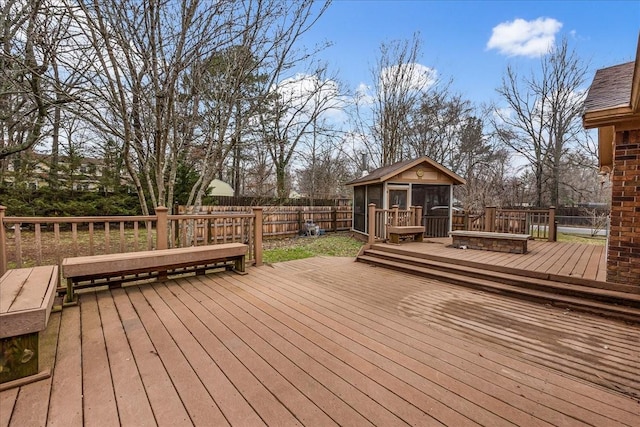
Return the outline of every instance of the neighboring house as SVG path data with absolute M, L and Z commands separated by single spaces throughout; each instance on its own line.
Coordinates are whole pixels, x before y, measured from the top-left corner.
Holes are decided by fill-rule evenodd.
M 80 157 L 72 159 L 61 155 L 58 164 L 58 179 L 62 186 L 78 191 L 103 191 L 109 180 L 106 177 L 107 169 L 103 161 L 99 159 Z M 20 153 L 22 154 L 6 161 L 4 172 L 1 177 L 4 184 L 12 185 L 18 182 L 26 184 L 27 188 L 38 189 L 49 185 L 51 169 L 51 156 L 37 153 Z M 121 185 L 127 184 L 121 177 Z M 106 191 L 114 191 L 111 187 Z
M 598 128 L 599 163 L 601 174 L 610 178 L 612 184 L 611 215 L 607 255 L 607 281 L 640 286 L 640 36 L 635 61 L 598 70 L 595 75 L 585 102 L 585 112 L 583 118 L 584 128 Z
M 377 169 L 358 179 L 353 180 L 345 184 L 354 188 L 353 205 L 353 230 L 367 234 L 369 220 L 367 206 L 372 203 L 379 209 L 389 209 L 396 204 L 402 211 L 414 206 L 421 206 L 423 210 L 423 220 L 429 231 L 427 222 L 431 216 L 448 217 L 449 221 L 444 222 L 438 221 L 444 225 L 433 232 L 433 237 L 447 237 L 451 227 L 451 208 L 453 197 L 453 186 L 467 183 L 464 179 L 427 156 L 416 159 L 404 161 Z

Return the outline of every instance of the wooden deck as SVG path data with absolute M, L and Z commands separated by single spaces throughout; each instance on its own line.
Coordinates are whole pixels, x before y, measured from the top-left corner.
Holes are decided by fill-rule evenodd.
M 408 425 L 636 426 L 640 424 L 639 380 L 640 327 L 466 289 L 339 258 L 314 258 L 250 269 L 247 276 L 223 273 L 81 295 L 79 305 L 53 314 L 43 338 L 41 359 L 54 368 L 52 378 L 0 393 L 0 426 L 163 425 L 307 425 L 311 426 Z M 592 381 L 537 362 L 523 353 L 575 367 L 605 381 Z
M 449 258 L 511 268 L 526 271 L 550 274 L 606 282 L 606 247 L 602 245 L 594 245 L 578 243 L 549 242 L 537 240 L 528 241 L 528 252 L 524 254 L 509 254 L 505 253 L 470 249 L 464 250 L 451 247 L 451 238 L 430 238 L 422 243 L 416 243 L 410 242 L 402 243 L 401 247 L 406 248 L 417 253 L 427 253 Z

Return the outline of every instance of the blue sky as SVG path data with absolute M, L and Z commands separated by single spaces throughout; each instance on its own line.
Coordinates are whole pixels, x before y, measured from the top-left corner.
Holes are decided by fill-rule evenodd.
M 495 91 L 508 64 L 515 66 L 520 73 L 527 73 L 539 67 L 540 55 L 506 54 L 512 42 L 517 39 L 526 44 L 527 34 L 541 35 L 534 30 L 541 28 L 546 38 L 557 41 L 567 36 L 570 45 L 590 67 L 588 85 L 596 69 L 631 61 L 635 58 L 640 28 L 640 1 L 484 1 L 334 0 L 328 10 L 304 40 L 308 45 L 321 40 L 331 41 L 333 45 L 320 54 L 351 92 L 362 83 L 371 84 L 371 68 L 378 54 L 380 42 L 408 39 L 417 31 L 421 34 L 423 55 L 420 63 L 437 70 L 440 77 L 446 80 L 453 79 L 452 89 L 478 105 L 498 100 Z M 497 47 L 489 48 L 488 43 L 497 27 L 505 30 L 496 34 L 494 40 Z

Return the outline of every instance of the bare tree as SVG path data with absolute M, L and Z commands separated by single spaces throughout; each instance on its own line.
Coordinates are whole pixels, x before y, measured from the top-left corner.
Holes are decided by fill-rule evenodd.
M 312 130 L 308 138 L 303 141 L 299 149 L 299 166 L 296 171 L 298 190 L 312 202 L 315 198 L 332 199 L 344 193 L 344 183 L 353 178 L 350 162 L 350 156 L 345 154 L 341 145 L 341 133 L 338 128 L 339 124 L 331 114 L 323 117 L 318 117 L 311 126 Z
M 143 211 L 147 211 L 147 205 L 170 205 L 173 199 L 173 188 L 180 159 L 184 159 L 197 169 L 199 176 L 190 193 L 189 202 L 198 206 L 213 178 L 221 175 L 229 156 L 235 155 L 253 115 L 252 106 L 258 104 L 283 74 L 313 53 L 294 49 L 301 36 L 314 24 L 327 5 L 318 8 L 309 0 L 302 0 L 283 3 L 277 0 L 225 0 L 213 3 L 196 0 L 176 2 L 129 0 L 107 0 L 103 2 L 80 0 L 82 12 L 77 14 L 91 46 L 99 53 L 94 70 L 97 77 L 91 90 L 94 102 L 89 113 L 93 120 L 122 142 L 127 168 L 136 187 Z
M 419 64 L 421 44 L 418 34 L 415 34 L 412 40 L 396 41 L 389 43 L 383 43 L 380 48 L 380 55 L 372 72 L 374 84 L 373 125 L 370 132 L 374 140 L 375 146 L 379 148 L 379 159 L 382 166 L 403 160 L 404 151 L 407 141 L 410 126 L 409 119 L 411 111 L 416 108 L 422 96 L 435 81 L 433 71 Z
M 284 199 L 288 196 L 287 179 L 287 173 L 299 145 L 306 140 L 317 138 L 320 129 L 318 125 L 322 115 L 331 109 L 336 107 L 339 91 L 334 80 L 326 77 L 326 69 L 320 68 L 312 75 L 299 75 L 293 78 L 282 81 L 273 89 L 270 106 L 261 116 L 261 120 L 264 138 L 275 169 L 276 176 L 277 196 Z
M 566 38 L 559 46 L 554 48 L 542 60 L 539 76 L 533 75 L 529 78 L 521 79 L 512 67 L 508 67 L 498 92 L 507 103 L 508 109 L 495 108 L 493 126 L 499 139 L 511 149 L 526 159 L 534 173 L 537 205 L 542 206 L 544 198 L 546 177 L 549 177 L 549 201 L 553 206 L 558 204 L 561 164 L 573 145 L 577 145 L 580 136 L 584 135 L 581 130 L 580 117 L 584 92 L 581 87 L 585 80 L 586 68 L 574 52 L 568 50 Z
M 51 97 L 48 73 L 50 67 L 52 50 L 45 32 L 51 19 L 49 6 L 45 0 L 27 1 L 5 1 L 0 6 L 0 39 L 2 43 L 0 54 L 0 160 L 30 148 L 40 142 L 49 112 L 56 101 Z

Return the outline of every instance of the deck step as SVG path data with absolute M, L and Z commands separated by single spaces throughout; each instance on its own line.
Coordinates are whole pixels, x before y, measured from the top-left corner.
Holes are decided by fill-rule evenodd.
M 450 283 L 545 303 L 550 303 L 556 306 L 589 312 L 640 324 L 640 295 L 562 282 L 488 270 L 475 267 L 462 266 L 454 264 L 455 260 L 449 262 L 437 261 L 384 250 L 368 249 L 356 260 L 371 264 L 394 269 Z
M 538 271 L 526 270 L 498 265 L 489 264 L 463 259 L 457 259 L 453 260 L 450 256 L 441 256 L 430 253 L 415 252 L 401 245 L 397 246 L 381 245 L 376 244 L 370 249 L 377 250 L 403 255 L 411 256 L 415 258 L 432 260 L 460 266 L 469 267 L 498 272 L 514 274 L 515 275 L 578 285 L 585 287 L 604 289 L 622 292 L 625 294 L 633 294 L 640 295 L 640 287 L 633 285 L 599 281 L 584 278 L 576 276 L 569 276 Z

